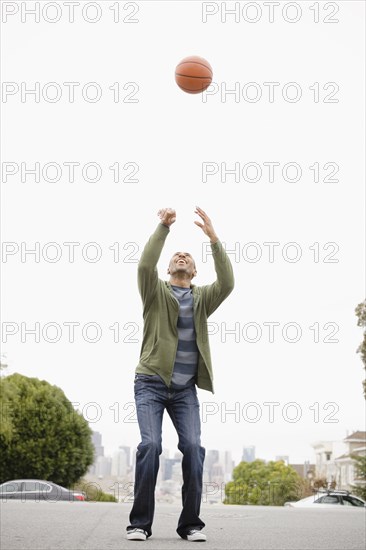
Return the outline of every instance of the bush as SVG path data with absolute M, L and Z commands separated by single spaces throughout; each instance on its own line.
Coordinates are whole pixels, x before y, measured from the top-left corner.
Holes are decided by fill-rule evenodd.
M 250 463 L 246 462 L 242 462 L 235 467 L 233 473 L 233 481 L 228 482 L 225 487 L 226 498 L 224 504 L 274 505 L 283 506 L 286 501 L 295 501 L 300 499 L 305 485 L 305 482 L 291 466 L 286 466 L 283 461 L 271 461 L 268 463 L 258 459 Z
M 98 484 L 94 482 L 88 482 L 82 478 L 78 483 L 74 484 L 73 490 L 77 491 L 81 491 L 85 493 L 87 501 L 100 502 L 118 502 L 115 496 L 111 494 L 103 492 Z

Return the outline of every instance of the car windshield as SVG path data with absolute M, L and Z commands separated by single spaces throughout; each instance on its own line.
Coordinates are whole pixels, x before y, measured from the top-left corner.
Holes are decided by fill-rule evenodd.
M 354 497 L 348 496 L 343 496 L 343 504 L 346 505 L 357 506 L 364 507 L 364 503 L 360 500 Z

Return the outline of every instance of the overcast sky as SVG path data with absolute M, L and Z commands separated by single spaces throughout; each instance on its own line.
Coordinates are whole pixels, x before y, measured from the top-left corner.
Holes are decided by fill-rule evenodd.
M 197 286 L 215 281 L 212 256 L 206 254 L 207 236 L 194 224 L 196 204 L 207 212 L 219 237 L 231 254 L 236 284 L 234 291 L 209 320 L 215 394 L 201 390 L 202 442 L 207 449 L 231 450 L 238 463 L 244 445 L 255 445 L 257 458 L 271 459 L 288 454 L 292 463 L 315 459 L 311 444 L 318 440 L 342 440 L 349 431 L 364 429 L 363 367 L 356 350 L 363 336 L 353 310 L 365 297 L 364 234 L 364 76 L 364 3 L 359 1 L 317 2 L 299 2 L 269 7 L 266 2 L 237 2 L 241 9 L 232 15 L 223 13 L 220 2 L 80 2 L 73 10 L 63 2 L 39 3 L 39 17 L 27 12 L 35 2 L 2 2 L 3 126 L 2 255 L 2 347 L 9 365 L 8 371 L 39 378 L 59 386 L 102 436 L 107 454 L 121 445 L 137 446 L 140 437 L 133 413 L 133 379 L 142 340 L 142 309 L 137 287 L 137 263 L 144 244 L 157 225 L 159 207 L 173 207 L 178 212 L 158 265 L 160 278 L 167 279 L 168 258 L 178 249 L 191 252 L 197 263 Z M 213 83 L 206 94 L 188 95 L 178 88 L 174 79 L 175 65 L 188 54 L 207 58 L 213 69 Z M 174 451 L 178 440 L 168 417 L 164 421 L 163 446 Z M 39 339 L 25 330 L 37 328 Z

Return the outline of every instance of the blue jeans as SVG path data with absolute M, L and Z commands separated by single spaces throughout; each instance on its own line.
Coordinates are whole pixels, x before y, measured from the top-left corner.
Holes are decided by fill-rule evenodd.
M 200 444 L 200 427 L 199 404 L 195 384 L 179 391 L 168 388 L 158 375 L 148 375 L 136 374 L 134 388 L 137 416 L 141 437 L 141 441 L 137 448 L 134 493 L 134 503 L 129 517 L 130 523 L 126 531 L 136 528 L 143 528 L 150 537 L 154 513 L 155 503 L 154 493 L 159 465 L 159 456 L 162 451 L 162 423 L 164 410 L 167 409 L 178 435 L 178 449 L 183 453 L 182 468 L 183 479 L 182 494 L 182 502 L 183 508 L 178 521 L 177 533 L 184 539 L 189 529 L 202 529 L 205 525 L 199 517 L 202 491 L 203 464 L 206 450 Z

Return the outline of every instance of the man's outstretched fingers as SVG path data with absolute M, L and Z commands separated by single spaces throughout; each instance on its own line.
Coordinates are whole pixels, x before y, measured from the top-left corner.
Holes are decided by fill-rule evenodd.
M 197 208 L 196 213 L 205 221 L 207 221 L 209 218 L 207 214 L 201 209 L 199 207 L 195 207 Z
M 202 214 L 206 216 L 208 215 L 204 212 L 206 211 L 203 211 L 200 207 L 196 206 L 196 209 L 202 213 Z

